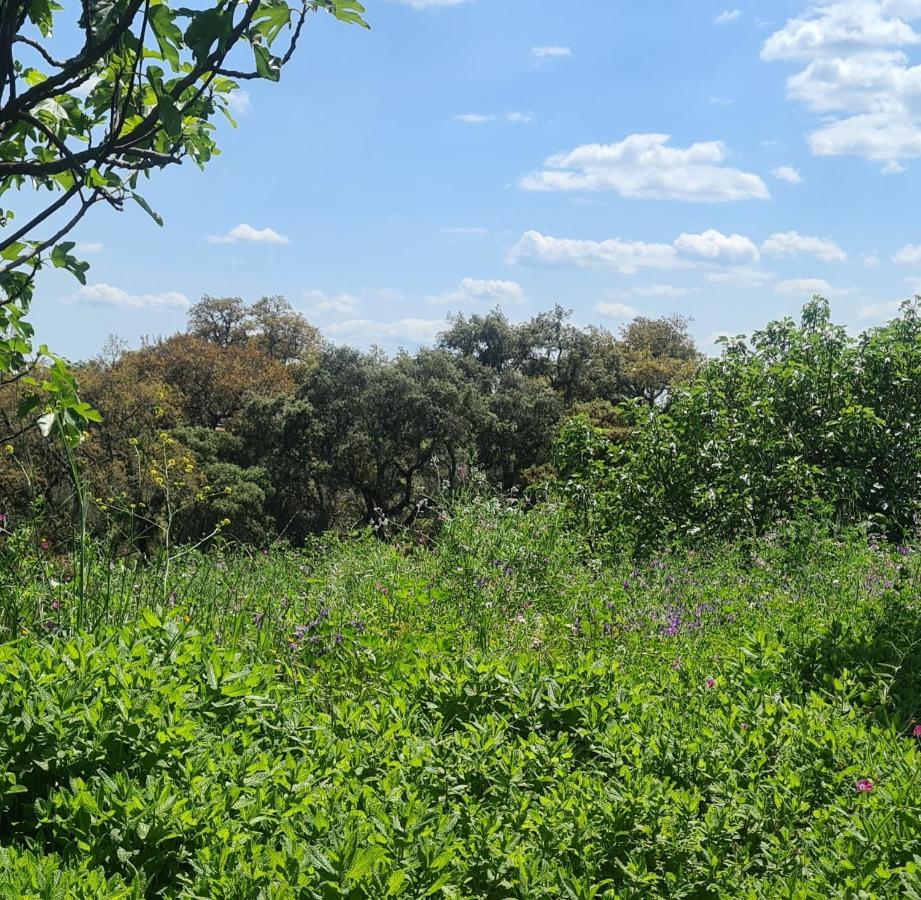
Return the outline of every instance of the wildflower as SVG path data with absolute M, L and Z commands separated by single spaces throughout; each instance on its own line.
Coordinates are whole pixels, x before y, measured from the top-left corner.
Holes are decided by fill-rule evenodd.
M 60 603 L 58 600 L 54 600 L 50 605 L 51 609 L 57 612 L 60 608 Z
M 264 617 L 264 612 L 256 612 L 253 616 L 253 624 L 258 628 L 261 624 Z
M 40 550 L 47 551 L 50 547 L 50 542 L 46 538 L 42 538 L 39 543 Z
M 871 779 L 863 778 L 857 781 L 855 785 L 855 790 L 859 793 L 869 793 L 873 791 L 874 787 L 874 783 Z
M 705 684 L 708 689 L 712 689 L 715 686 L 716 682 L 714 678 L 708 676 L 705 681 Z
M 744 722 L 740 723 L 740 729 L 743 731 L 747 731 L 750 727 L 748 723 Z
M 670 667 L 674 670 L 680 669 L 681 665 L 681 660 L 680 656 L 676 656 L 673 660 Z
M 921 724 L 919 724 L 914 726 L 912 733 L 915 738 L 921 738 Z

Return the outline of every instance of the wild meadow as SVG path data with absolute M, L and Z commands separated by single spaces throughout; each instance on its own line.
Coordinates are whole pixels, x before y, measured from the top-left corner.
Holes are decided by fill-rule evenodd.
M 644 560 L 599 561 L 553 503 L 532 511 L 517 501 L 473 491 L 450 509 L 434 545 L 330 538 L 298 551 L 189 553 L 169 572 L 92 553 L 82 602 L 67 561 L 25 533 L 5 539 L 2 596 L 4 642 L 0 655 L 1 895 L 12 897 L 916 897 L 921 850 L 917 798 L 921 753 L 920 554 L 852 531 L 831 537 L 798 529 L 771 535 L 756 545 L 674 549 Z
M 800 141 L 771 120 L 781 102 L 739 62 L 767 23 L 742 11 L 679 3 L 637 28 L 643 4 L 587 3 L 576 17 L 561 5 L 418 0 L 379 4 L 380 45 L 337 44 L 340 25 L 369 27 L 359 0 L 85 0 L 0 2 L 0 863 L 0 899 L 309 900 L 408 898 L 520 900 L 828 900 L 921 897 L 921 297 L 893 305 L 892 285 L 916 284 L 921 245 L 895 245 L 921 134 L 908 49 L 920 43 L 918 3 L 828 0 L 758 38 L 762 62 L 802 61 L 786 90 L 820 116 L 803 176 L 790 162 Z M 770 211 L 734 221 L 786 228 L 872 223 L 862 248 L 794 230 L 724 234 L 679 209 L 771 200 Z M 135 345 L 111 335 L 94 357 L 73 362 L 37 341 L 29 308 L 40 296 L 64 341 L 102 343 L 93 306 L 160 334 Z M 191 180 L 146 195 L 148 178 L 188 162 L 205 169 L 235 118 L 251 114 L 257 137 L 204 192 Z M 768 297 L 778 319 L 699 349 L 687 314 L 663 314 L 665 301 L 737 324 Z M 163 227 L 155 201 L 173 209 L 172 243 L 143 240 L 132 221 L 98 239 L 96 211 L 136 209 Z M 848 283 L 849 321 L 880 322 L 855 334 L 817 293 L 794 319 L 784 299 Z M 589 325 L 565 306 L 508 318 L 549 291 L 572 295 L 620 327 Z M 295 286 L 300 306 L 280 295 L 186 297 L 203 280 L 252 295 L 255 273 L 269 284 Z M 562 153 L 570 134 L 587 141 L 598 112 L 658 131 L 607 136 Z M 830 168 L 842 154 L 863 155 L 892 179 L 853 195 L 857 169 Z M 313 41 L 294 91 L 273 102 L 264 91 L 291 71 L 300 41 Z M 455 291 L 424 287 L 434 265 L 465 274 Z M 244 213 L 277 216 L 293 236 L 238 220 Z M 544 270 L 526 286 L 505 278 L 505 265 Z M 372 347 L 370 335 L 412 340 L 416 350 Z M 732 107 L 733 148 L 720 137 L 718 110 Z M 88 255 L 97 254 L 105 279 L 87 283 Z M 658 217 L 619 204 L 670 203 Z M 398 272 L 419 303 L 389 285 Z M 52 270 L 79 282 L 69 294 Z M 611 222 L 638 229 L 613 238 Z

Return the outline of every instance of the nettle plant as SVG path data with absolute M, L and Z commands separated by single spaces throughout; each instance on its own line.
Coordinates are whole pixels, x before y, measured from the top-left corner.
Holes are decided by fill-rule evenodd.
M 102 204 L 120 212 L 127 203 L 138 203 L 159 225 L 163 222 L 138 190 L 143 177 L 189 159 L 202 168 L 217 152 L 214 119 L 221 114 L 233 123 L 229 103 L 242 80 L 259 79 L 277 81 L 293 54 L 310 12 L 325 12 L 342 21 L 367 27 L 358 0 L 213 0 L 188 7 L 165 0 L 88 0 L 67 4 L 46 0 L 0 3 L 0 386 L 22 380 L 33 389 L 21 408 L 26 428 L 39 427 L 46 435 L 54 432 L 72 447 L 98 414 L 79 398 L 73 375 L 65 362 L 33 342 L 34 330 L 26 319 L 39 271 L 49 266 L 64 269 L 84 283 L 88 265 L 74 254 L 76 244 L 66 237 L 92 208 Z M 21 218 L 9 205 L 16 194 L 27 211 Z

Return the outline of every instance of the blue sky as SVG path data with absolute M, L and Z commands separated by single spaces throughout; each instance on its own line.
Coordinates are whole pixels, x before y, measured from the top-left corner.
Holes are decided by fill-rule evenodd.
M 317 17 L 279 85 L 250 83 L 239 99 L 239 128 L 221 127 L 222 154 L 203 173 L 190 166 L 157 174 L 145 194 L 167 222 L 161 230 L 136 208 L 119 215 L 102 208 L 84 222 L 76 236 L 91 263 L 87 288 L 56 272 L 41 275 L 32 318 L 43 341 L 73 359 L 95 354 L 109 332 L 137 342 L 184 327 L 186 305 L 205 293 L 255 298 L 280 292 L 337 342 L 410 349 L 432 340 L 449 312 L 483 312 L 499 304 L 512 319 L 525 319 L 557 302 L 574 310 L 576 322 L 617 328 L 633 315 L 689 314 L 697 341 L 709 351 L 716 334 L 748 332 L 779 316 L 795 313 L 814 291 L 831 297 L 836 319 L 858 330 L 890 317 L 897 301 L 921 289 L 921 231 L 916 212 L 921 188 L 921 0 L 832 0 L 821 4 L 776 0 L 770 3 L 600 0 L 367 0 L 370 33 Z

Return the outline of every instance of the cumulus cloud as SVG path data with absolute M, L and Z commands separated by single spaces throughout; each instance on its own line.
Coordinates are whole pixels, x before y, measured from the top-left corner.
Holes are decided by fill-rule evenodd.
M 789 166 L 780 166 L 770 171 L 774 178 L 792 184 L 800 184 L 802 180 L 800 173 L 796 168 Z
M 155 310 L 172 309 L 186 309 L 190 304 L 186 296 L 178 292 L 133 294 L 115 286 L 100 282 L 82 286 L 67 302 L 73 303 L 86 303 L 97 306 L 133 309 L 151 309 Z
M 562 58 L 569 58 L 572 54 L 571 48 L 567 46 L 536 46 L 531 48 L 531 55 L 535 58 L 539 60 Z
M 879 256 L 874 253 L 872 254 L 863 254 L 863 263 L 866 268 L 871 269 L 875 269 L 880 268 L 882 264 Z
M 601 315 L 613 318 L 631 318 L 637 315 L 637 310 L 633 307 L 618 301 L 603 301 L 594 304 L 594 310 Z
M 814 278 L 797 278 L 779 282 L 774 286 L 777 293 L 789 295 L 808 295 L 817 294 L 828 295 L 832 290 L 831 286 L 827 282 L 822 279 Z
M 208 235 L 207 240 L 213 244 L 228 244 L 242 242 L 284 244 L 289 244 L 289 239 L 270 228 L 256 229 L 245 223 L 236 226 L 224 235 Z
M 921 43 L 921 36 L 911 23 L 921 17 L 921 4 L 915 0 L 835 0 L 811 6 L 803 15 L 792 19 L 766 40 L 760 56 L 767 61 L 790 61 L 803 67 L 787 79 L 788 95 L 821 117 L 820 125 L 807 136 L 812 152 L 817 155 L 855 155 L 881 162 L 887 175 L 903 170 L 899 160 L 921 157 L 921 66 L 913 65 L 905 51 Z
M 628 198 L 715 202 L 769 198 L 768 188 L 760 177 L 723 164 L 727 156 L 726 148 L 722 141 L 699 142 L 684 148 L 669 146 L 670 136 L 663 134 L 634 134 L 617 143 L 582 145 L 568 152 L 548 157 L 544 169 L 529 173 L 520 179 L 520 188 L 530 191 L 612 191 Z
M 541 265 L 614 268 L 622 274 L 634 274 L 642 269 L 682 269 L 705 268 L 710 270 L 718 266 L 730 266 L 724 272 L 709 272 L 712 276 L 724 275 L 727 281 L 752 281 L 751 273 L 756 272 L 760 280 L 770 276 L 766 273 L 748 268 L 744 265 L 757 262 L 760 257 L 759 249 L 751 239 L 740 234 L 724 234 L 713 228 L 698 234 L 683 233 L 671 243 L 654 243 L 616 238 L 601 241 L 558 238 L 532 230 L 525 233 L 508 254 L 508 262 Z
M 346 292 L 341 292 L 334 294 L 328 294 L 320 290 L 314 289 L 303 292 L 306 300 L 311 303 L 310 310 L 317 314 L 325 314 L 333 312 L 342 314 L 355 312 L 360 305 L 359 299 Z
M 428 301 L 433 303 L 456 306 L 484 304 L 490 305 L 508 303 L 525 303 L 525 296 L 522 287 L 516 282 L 490 279 L 484 279 L 464 278 L 456 289 L 444 294 L 428 296 Z
M 682 254 L 714 260 L 724 259 L 733 261 L 744 260 L 756 261 L 759 257 L 759 251 L 755 244 L 748 238 L 739 234 L 725 235 L 713 228 L 699 234 L 682 233 L 673 245 Z
M 508 255 L 509 262 L 536 265 L 569 265 L 585 268 L 595 266 L 613 267 L 623 274 L 633 274 L 643 268 L 664 269 L 680 268 L 689 265 L 679 258 L 674 246 L 668 244 L 612 239 L 600 241 L 555 238 L 532 230 L 525 233 Z
M 244 115 L 252 110 L 252 98 L 248 91 L 241 89 L 236 89 L 227 96 L 227 104 L 231 113 L 238 116 Z
M 893 262 L 901 264 L 914 265 L 921 263 L 921 245 L 908 244 L 891 256 Z
M 101 253 L 104 249 L 103 243 L 99 242 L 82 242 L 75 245 L 74 252 L 77 254 L 81 254 L 88 255 Z
M 741 11 L 738 9 L 734 9 L 730 10 L 726 10 L 720 13 L 714 20 L 714 25 L 724 25 L 738 20 L 741 15 Z
M 775 233 L 765 240 L 761 248 L 764 255 L 779 257 L 792 257 L 800 255 L 812 255 L 824 261 L 831 262 L 844 262 L 847 258 L 846 253 L 833 241 L 816 237 L 804 236 L 795 231 L 790 231 L 783 233 Z

